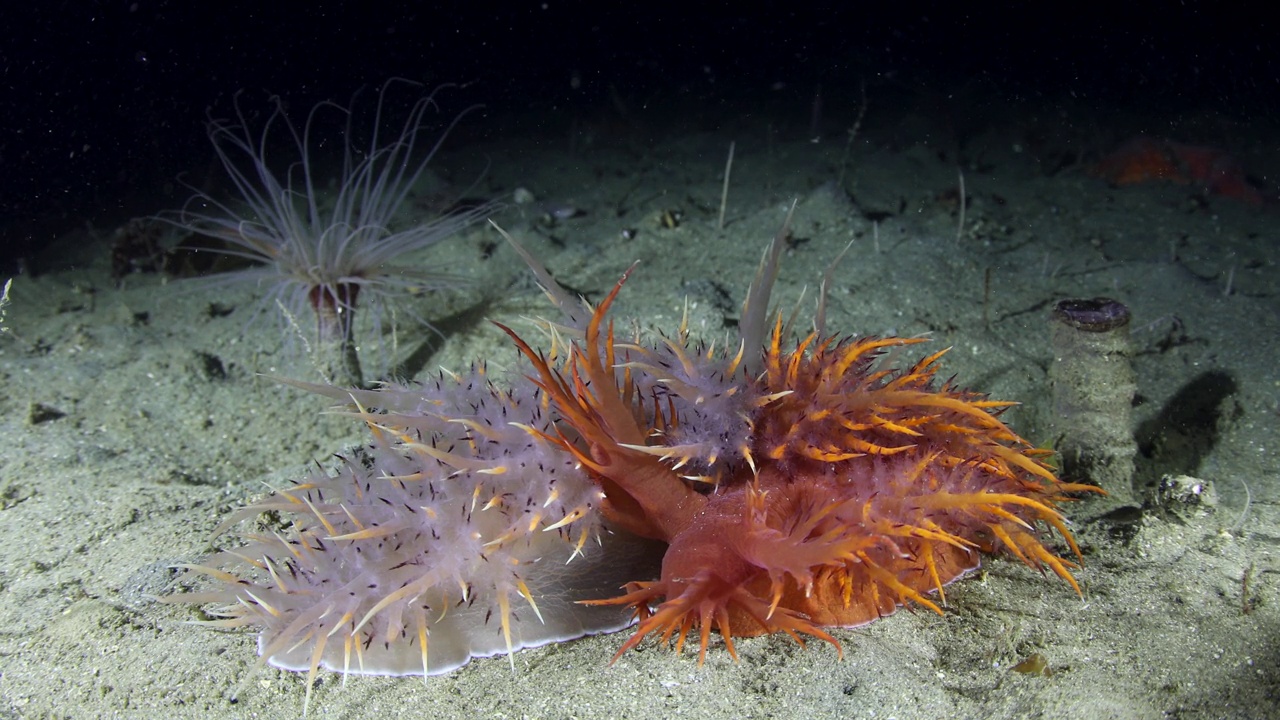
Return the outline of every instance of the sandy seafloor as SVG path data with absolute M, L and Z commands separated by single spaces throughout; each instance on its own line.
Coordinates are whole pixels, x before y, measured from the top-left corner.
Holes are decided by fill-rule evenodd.
M 487 157 L 494 162 L 478 191 L 500 197 L 525 187 L 541 202 L 576 206 L 581 216 L 550 224 L 535 205 L 513 206 L 497 217 L 570 286 L 599 298 L 633 260 L 641 261 L 616 310 L 647 328 L 674 326 L 686 297 L 697 334 L 724 338 L 763 248 L 795 197 L 794 248 L 788 251 L 774 300 L 787 309 L 852 239 L 831 291 L 828 329 L 863 334 L 930 335 L 961 384 L 1024 403 L 1005 417 L 1026 438 L 1045 443 L 1051 402 L 1048 309 L 1057 298 L 1107 295 L 1130 305 L 1139 393 L 1133 429 L 1160 451 L 1140 462 L 1141 483 L 1168 473 L 1198 477 L 1210 491 L 1200 506 L 1152 505 L 1135 523 L 1075 522 L 1085 557 L 1082 600 L 1063 582 L 1001 557 L 947 589 L 948 613 L 902 612 L 864 627 L 835 631 L 845 656 L 819 640 L 802 649 L 785 636 L 740 640 L 735 664 L 716 637 L 704 668 L 651 642 L 609 664 L 625 633 L 519 652 L 513 673 L 505 657 L 478 660 L 443 678 L 372 678 L 322 674 L 311 705 L 312 717 L 561 718 L 733 717 L 952 718 L 1280 718 L 1280 421 L 1278 213 L 1170 184 L 1113 189 L 1059 158 L 1075 152 L 1086 162 L 1144 127 L 1141 119 L 1070 117 L 1070 112 L 1016 113 L 964 132 L 960 157 L 969 198 L 963 236 L 956 240 L 957 133 L 917 111 L 872 106 L 837 188 L 845 143 L 838 117 L 821 143 L 806 138 L 806 120 L 656 125 L 563 118 L 539 137 L 516 131 L 463 145 L 438 163 L 444 177 L 466 179 Z M 149 274 L 111 279 L 107 244 L 79 230 L 52 246 L 37 275 L 15 278 L 0 356 L 0 717 L 301 717 L 305 676 L 267 667 L 240 685 L 257 660 L 253 634 L 191 627 L 195 610 L 150 599 L 179 588 L 169 564 L 197 561 L 212 548 L 211 531 L 231 509 L 362 439 L 354 422 L 318 414 L 330 403 L 256 376 L 264 371 L 315 379 L 305 359 L 285 354 L 274 322 L 247 323 L 256 296 L 249 286 L 203 288 Z M 515 355 L 488 317 L 532 331 L 528 317 L 551 312 L 513 255 L 488 228 L 478 226 L 430 253 L 480 281 L 474 289 L 411 301 L 446 333 L 443 343 L 412 327 L 397 337 L 395 360 L 419 375 L 486 357 L 498 376 Z M 1241 128 L 1213 116 L 1179 118 L 1173 138 L 1229 148 L 1257 175 L 1276 178 L 1280 156 L 1263 141 L 1273 128 Z M 732 139 L 737 145 L 725 229 L 715 229 L 725 154 Z M 1020 674 L 1010 668 L 1039 652 L 1052 674 Z M 677 228 L 660 225 L 663 210 L 683 213 Z M 159 196 L 156 212 L 183 200 Z M 1090 517 L 1081 503 L 1067 514 Z

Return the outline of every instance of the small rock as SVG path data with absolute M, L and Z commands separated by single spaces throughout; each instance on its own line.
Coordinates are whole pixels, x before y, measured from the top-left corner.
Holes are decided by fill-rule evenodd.
M 1211 482 L 1186 475 L 1164 475 L 1158 485 L 1155 500 L 1159 507 L 1177 516 L 1186 516 L 1193 513 L 1211 513 L 1215 511 L 1218 504 L 1217 494 Z

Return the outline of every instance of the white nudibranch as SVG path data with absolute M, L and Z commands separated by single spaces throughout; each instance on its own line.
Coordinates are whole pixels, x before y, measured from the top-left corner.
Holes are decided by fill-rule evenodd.
M 228 548 L 189 569 L 212 578 L 215 588 L 167 597 L 166 602 L 218 604 L 207 626 L 256 628 L 262 661 L 279 668 L 308 672 L 308 698 L 318 667 L 346 673 L 385 675 L 440 674 L 482 657 L 624 628 L 634 621 L 627 608 L 583 606 L 578 601 L 609 597 L 636 574 L 637 564 L 654 555 L 641 541 L 609 530 L 598 512 L 603 495 L 570 454 L 537 435 L 556 432 L 537 386 L 522 377 L 505 390 L 494 387 L 479 366 L 464 375 L 442 374 L 428 383 L 356 391 L 285 381 L 351 403 L 347 412 L 368 425 L 371 442 L 344 455 L 335 473 L 320 472 L 238 510 L 219 530 L 255 525 L 240 546 Z

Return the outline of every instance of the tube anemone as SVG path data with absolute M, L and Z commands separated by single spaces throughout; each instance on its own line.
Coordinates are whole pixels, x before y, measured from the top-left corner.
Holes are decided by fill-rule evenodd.
M 418 84 L 395 77 L 381 85 L 367 141 L 359 141 L 351 109 L 326 100 L 313 107 L 300 127 L 290 120 L 280 97 L 272 97 L 273 110 L 261 128 L 254 130 L 237 98 L 234 121 L 210 119 L 208 136 L 239 198 L 226 202 L 199 188 L 182 209 L 163 219 L 190 232 L 211 236 L 223 242 L 218 252 L 252 261 L 255 266 L 232 274 L 234 279 L 252 281 L 265 290 L 262 307 L 280 306 L 286 316 L 299 317 L 305 304 L 313 309 L 317 324 L 310 346 L 316 364 L 329 383 L 352 386 L 363 384 L 354 320 L 358 299 L 368 308 L 372 333 L 381 348 L 382 322 L 388 302 L 406 294 L 454 288 L 464 283 L 463 277 L 438 270 L 397 265 L 406 254 L 433 246 L 493 211 L 493 204 L 479 205 L 407 227 L 393 226 L 397 214 L 450 132 L 475 105 L 458 114 L 433 138 L 426 117 L 443 85 L 415 102 L 397 131 L 394 123 L 384 132 L 390 90 L 395 86 Z M 320 139 L 319 118 L 334 113 L 342 116 L 342 168 L 331 193 L 318 190 L 331 184 L 318 173 Z M 279 134 L 284 134 L 290 156 L 281 161 L 267 155 Z M 410 313 L 422 326 L 431 327 L 427 321 Z

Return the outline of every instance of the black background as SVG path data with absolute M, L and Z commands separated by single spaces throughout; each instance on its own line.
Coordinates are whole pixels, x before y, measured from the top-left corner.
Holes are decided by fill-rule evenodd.
M 747 3 L 470 2 L 410 3 L 181 2 L 176 0 L 112 0 L 108 2 L 4 3 L 0 29 L 0 256 L 34 252 L 69 227 L 159 211 L 145 200 L 156 187 L 186 171 L 207 167 L 211 154 L 203 126 L 209 111 L 228 108 L 236 91 L 280 93 L 294 106 L 308 107 L 323 98 L 345 102 L 356 89 L 399 75 L 432 85 L 444 81 L 470 83 L 463 98 L 506 114 L 560 107 L 606 104 L 610 84 L 633 95 L 682 93 L 688 105 L 743 102 L 790 86 L 801 103 L 819 87 L 838 104 L 862 82 L 931 88 L 941 93 L 977 80 L 1006 98 L 1073 97 L 1085 105 L 1112 111 L 1133 107 L 1155 115 L 1205 107 L 1249 122 L 1274 123 L 1280 103 L 1280 72 L 1272 24 L 1254 12 L 1196 3 L 1086 5 L 1049 3 L 1014 5 L 765 2 Z

